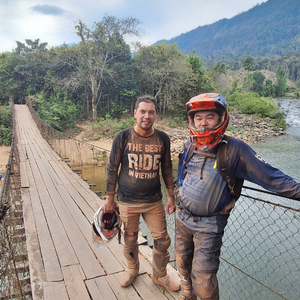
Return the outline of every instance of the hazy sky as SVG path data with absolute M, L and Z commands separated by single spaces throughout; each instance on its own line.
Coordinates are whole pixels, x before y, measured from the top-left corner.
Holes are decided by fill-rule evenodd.
M 24 43 L 26 39 L 34 40 L 39 38 L 41 43 L 46 41 L 49 46 L 57 46 L 66 43 L 78 42 L 79 39 L 75 32 L 74 25 L 80 20 L 91 28 L 93 23 L 101 21 L 104 15 L 113 16 L 119 18 L 135 17 L 141 22 L 140 28 L 145 31 L 145 35 L 138 40 L 145 45 L 150 45 L 161 39 L 170 39 L 200 26 L 211 24 L 223 18 L 230 18 L 240 13 L 249 10 L 255 5 L 267 1 L 255 0 L 149 0 L 53 0 L 0 0 L 0 52 L 11 51 L 17 47 L 16 40 Z

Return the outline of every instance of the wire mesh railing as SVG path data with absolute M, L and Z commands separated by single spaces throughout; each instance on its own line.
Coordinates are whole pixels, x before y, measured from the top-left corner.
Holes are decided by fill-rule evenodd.
M 220 298 L 228 300 L 254 299 L 300 299 L 300 287 L 299 283 L 300 273 L 300 202 L 291 199 L 285 198 L 254 188 L 250 185 L 244 187 L 241 195 L 228 221 L 223 240 L 223 246 L 221 252 L 221 262 L 218 274 L 220 289 Z M 60 156 L 64 160 L 68 163 L 70 167 L 90 183 L 91 189 L 96 179 L 102 181 L 104 188 L 97 188 L 103 192 L 105 188 L 105 179 L 104 166 L 107 162 L 108 151 L 85 142 L 70 138 L 45 124 L 36 114 L 29 104 L 28 105 L 33 117 L 43 136 Z M 172 240 L 170 251 L 174 258 L 175 238 L 175 224 L 174 215 L 167 216 L 168 230 Z M 141 229 L 144 235 L 151 239 L 146 227 L 141 224 Z M 87 180 L 85 176 L 85 168 L 92 170 Z M 99 170 L 104 171 L 99 176 Z
M 20 174 L 19 169 L 19 162 L 15 136 L 13 131 L 11 150 L 9 156 L 0 196 L 0 281 L 0 300 L 9 299 L 31 299 L 31 290 L 29 269 L 27 253 L 25 231 L 24 227 L 22 206 L 21 199 Z M 13 130 L 15 125 L 13 121 Z
M 228 225 L 225 231 L 221 256 L 222 261 L 218 276 L 223 299 L 290 299 L 300 299 L 300 287 L 299 283 L 300 273 L 300 202 L 255 189 L 249 188 L 243 188 L 242 195 L 238 201 L 236 206 L 228 221 Z M 242 298 L 237 297 L 237 295 L 242 296 Z

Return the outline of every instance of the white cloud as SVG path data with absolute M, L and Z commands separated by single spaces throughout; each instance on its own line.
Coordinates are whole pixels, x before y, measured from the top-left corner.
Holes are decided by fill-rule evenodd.
M 200 26 L 210 24 L 224 18 L 230 18 L 238 14 L 251 8 L 258 3 L 262 3 L 264 1 L 252 0 L 188 0 L 184 1 L 180 0 L 165 1 L 157 0 L 148 1 L 140 0 L 76 0 L 78 1 L 56 0 L 9 0 L 4 3 L 1 0 L 0 7 L 0 52 L 11 51 L 16 47 L 16 40 L 23 42 L 27 39 L 35 40 L 37 37 L 42 42 L 48 42 L 48 46 L 57 46 L 64 43 L 78 42 L 79 39 L 75 33 L 74 22 L 81 20 L 90 27 L 96 22 L 101 21 L 105 14 L 121 18 L 133 17 L 138 19 L 141 23 L 141 28 L 147 33 L 140 41 L 144 44 L 151 44 L 162 39 L 170 39 L 183 33 L 187 32 Z

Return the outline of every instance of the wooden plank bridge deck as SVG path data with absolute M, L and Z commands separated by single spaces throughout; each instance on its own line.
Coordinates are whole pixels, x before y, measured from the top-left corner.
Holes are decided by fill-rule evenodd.
M 99 249 L 93 245 L 91 223 L 95 211 L 103 204 L 103 200 L 90 190 L 89 185 L 70 169 L 68 165 L 56 154 L 42 137 L 26 105 L 14 105 L 15 123 L 15 132 L 20 163 L 21 185 L 21 191 L 23 207 L 23 215 L 26 237 L 32 293 L 32 299 L 48 299 L 52 300 L 77 299 L 81 300 L 100 299 L 112 300 L 117 299 L 168 299 L 172 300 L 178 298 L 177 293 L 167 291 L 160 288 L 153 283 L 150 277 L 152 269 L 151 262 L 152 250 L 148 245 L 140 245 L 140 271 L 138 276 L 130 287 L 122 288 L 119 283 L 120 278 L 125 267 L 125 263 L 122 251 L 122 245 L 117 243 L 117 238 L 105 248 Z M 169 275 L 176 277 L 176 272 L 172 267 L 168 266 Z M 144 244 L 145 240 L 140 236 L 140 244 Z

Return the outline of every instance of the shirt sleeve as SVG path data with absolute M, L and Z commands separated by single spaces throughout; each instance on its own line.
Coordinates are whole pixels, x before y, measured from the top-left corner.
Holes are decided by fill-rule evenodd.
M 242 141 L 236 139 L 232 139 L 228 142 L 227 155 L 228 158 L 227 163 L 228 170 L 230 170 L 230 174 L 234 174 L 232 179 L 237 178 L 241 178 L 257 184 L 270 191 L 278 194 L 287 197 L 297 200 L 300 200 L 300 184 L 291 177 L 268 163 L 252 149 L 252 148 Z
M 167 134 L 164 134 L 164 146 L 165 150 L 164 154 L 162 158 L 161 164 L 162 176 L 167 189 L 169 189 L 173 188 L 174 184 L 174 178 L 173 173 L 171 156 L 170 147 L 170 140 Z
M 107 195 L 114 195 L 116 188 L 116 187 L 118 180 L 118 172 L 121 161 L 122 153 L 122 132 L 118 132 L 113 141 L 111 150 L 109 158 L 109 164 L 106 169 L 106 191 Z

